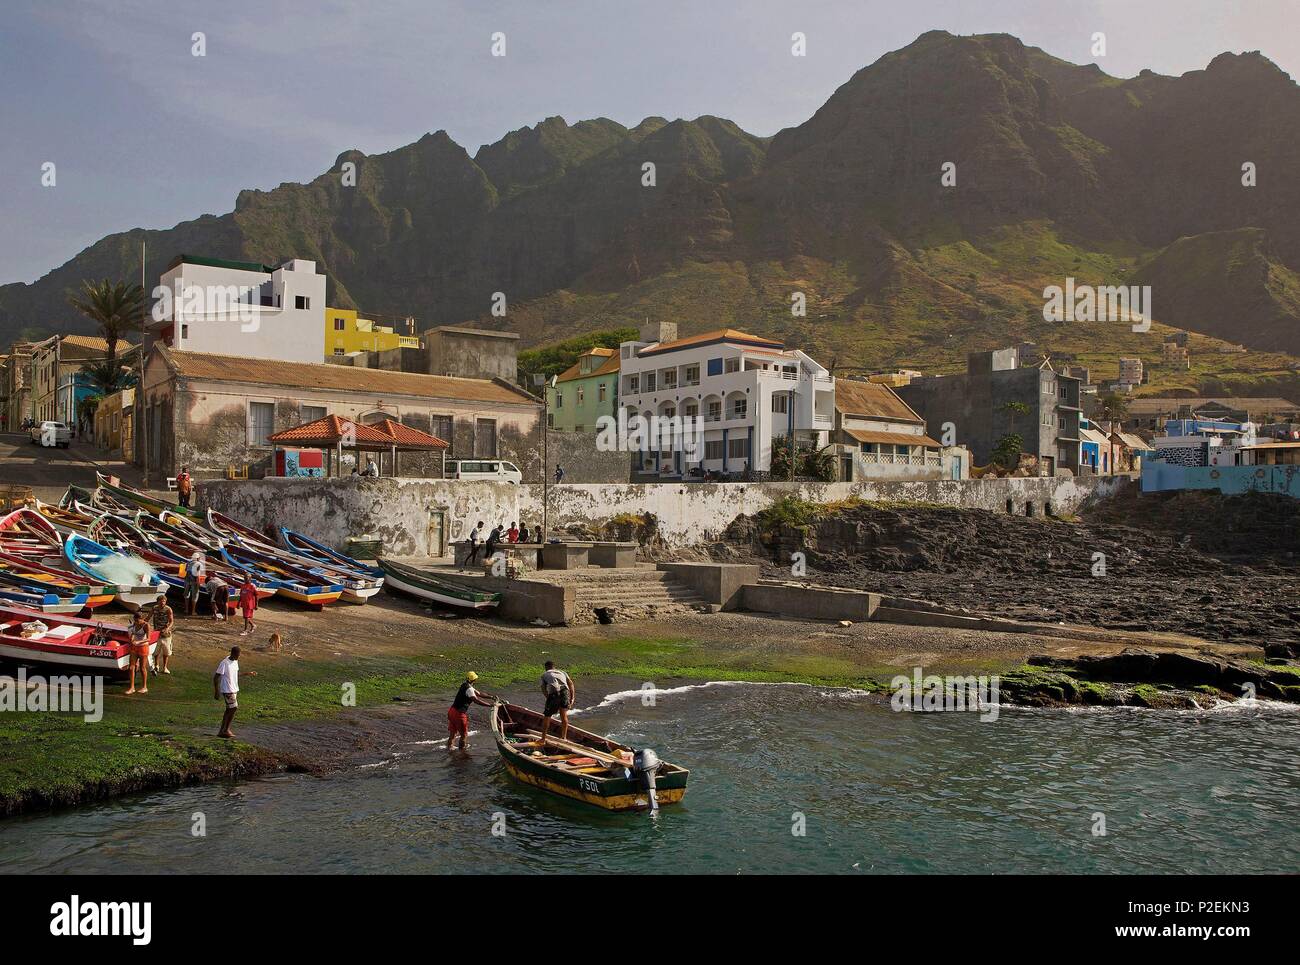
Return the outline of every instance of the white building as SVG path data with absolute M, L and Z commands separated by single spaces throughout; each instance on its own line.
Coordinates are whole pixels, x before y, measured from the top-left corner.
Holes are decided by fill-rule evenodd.
M 326 304 L 326 276 L 317 272 L 315 262 L 291 258 L 276 268 L 260 264 L 178 255 L 160 277 L 158 299 L 148 327 L 152 337 L 147 348 L 158 340 L 176 350 L 245 357 L 319 363 L 324 359 L 325 334 L 321 320 Z
M 801 442 L 823 446 L 834 426 L 834 380 L 826 369 L 801 351 L 787 349 L 782 342 L 728 329 L 677 339 L 675 324 L 665 323 L 642 333 L 642 341 L 621 343 L 619 403 L 628 416 L 702 418 L 705 426 L 702 458 L 690 461 L 689 452 L 673 451 L 670 444 L 661 444 L 657 452 L 643 452 L 642 471 L 669 477 L 682 477 L 711 471 L 733 473 L 770 471 L 773 440 L 789 434 Z

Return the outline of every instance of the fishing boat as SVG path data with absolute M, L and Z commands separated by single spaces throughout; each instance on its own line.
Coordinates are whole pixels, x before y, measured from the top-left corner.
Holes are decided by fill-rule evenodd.
M 0 603 L 15 605 L 46 613 L 78 614 L 87 609 L 88 593 L 83 590 L 79 592 L 33 583 L 21 575 L 13 573 L 0 564 Z
M 44 594 L 53 593 L 63 597 L 69 597 L 68 606 L 84 595 L 84 608 L 94 609 L 113 601 L 115 595 L 112 589 L 99 582 L 90 583 L 81 574 L 75 574 L 64 568 L 57 568 L 35 559 L 19 557 L 0 552 L 0 581 Z M 77 612 L 70 609 L 57 608 L 48 612 Z
M 130 656 L 130 631 L 128 627 L 68 616 L 54 616 L 20 607 L 0 605 L 0 657 L 23 663 L 38 663 L 80 668 L 100 672 L 119 672 L 128 669 Z M 156 645 L 158 633 L 151 629 L 149 633 L 150 657 Z
M 341 582 L 329 582 L 318 575 L 275 558 L 265 556 L 238 543 L 228 543 L 219 552 L 220 557 L 233 567 L 243 569 L 252 574 L 255 580 L 273 585 L 278 595 L 318 610 L 339 600 L 345 588 Z
M 341 567 L 382 581 L 385 575 L 382 567 L 369 565 L 331 548 L 302 534 L 283 527 L 277 527 L 277 540 L 281 546 L 295 553 L 324 563 Z
M 318 581 L 342 586 L 341 599 L 348 603 L 363 604 L 380 590 L 383 584 L 382 575 L 378 578 L 360 571 L 281 547 L 251 528 L 209 508 L 207 514 L 208 530 L 218 536 L 229 551 L 239 547 L 258 559 L 304 574 Z
M 34 509 L 48 520 L 55 529 L 62 533 L 75 533 L 86 535 L 90 526 L 99 515 L 74 501 L 67 506 L 56 506 L 45 503 L 38 499 L 34 501 Z
M 201 518 L 201 514 L 195 509 L 188 507 L 182 507 L 175 503 L 125 485 L 118 478 L 96 472 L 98 488 L 104 490 L 108 497 L 118 501 L 134 505 L 155 514 L 166 510 L 180 513 L 188 517 Z
M 120 605 L 131 611 L 154 602 L 165 589 L 165 582 L 154 569 L 138 557 L 118 553 L 86 537 L 70 533 L 63 541 L 63 556 L 75 570 L 97 580 L 102 580 L 115 586 L 115 598 Z
M 0 548 L 17 555 L 48 555 L 50 550 L 58 551 L 62 543 L 62 536 L 48 519 L 31 507 L 24 506 L 16 509 L 0 518 Z
M 565 741 L 549 733 L 544 745 L 541 741 L 542 714 L 498 700 L 490 714 L 490 728 L 507 771 L 517 780 L 550 792 L 614 811 L 657 809 L 660 805 L 680 802 L 686 792 L 689 770 L 660 760 L 651 749 L 638 750 L 569 725 Z
M 380 558 L 378 562 L 385 575 L 384 586 L 391 590 L 448 606 L 484 611 L 493 609 L 500 603 L 501 593 L 473 589 L 461 584 L 440 579 L 427 572 L 411 566 Z

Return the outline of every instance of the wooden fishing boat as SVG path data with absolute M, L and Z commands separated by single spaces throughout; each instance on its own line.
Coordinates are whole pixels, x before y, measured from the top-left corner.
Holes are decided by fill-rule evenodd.
M 238 543 L 228 543 L 219 550 L 220 557 L 233 567 L 243 569 L 251 573 L 256 581 L 267 583 L 275 587 L 278 595 L 318 610 L 339 600 L 343 592 L 343 584 L 324 582 L 318 575 L 291 565 L 281 560 L 264 556 Z
M 34 584 L 20 575 L 13 573 L 0 564 L 0 601 L 7 605 L 15 605 L 46 613 L 79 614 L 87 609 L 88 593 L 59 589 L 46 585 Z
M 20 607 L 0 605 L 0 657 L 23 663 L 36 663 L 78 668 L 103 673 L 114 673 L 128 670 L 130 656 L 130 632 L 128 627 L 68 616 L 54 616 Z M 150 657 L 156 647 L 158 633 L 150 628 L 149 635 Z M 47 628 L 44 632 L 32 633 L 33 625 L 39 622 Z
M 92 609 L 102 606 L 113 601 L 115 595 L 112 589 L 98 582 L 89 583 L 79 574 L 75 574 L 66 569 L 57 568 L 35 559 L 19 557 L 0 552 L 0 580 L 12 585 L 25 586 L 35 592 L 50 593 L 75 599 L 84 596 L 84 607 Z M 49 612 L 76 612 L 71 610 L 58 609 Z
M 70 533 L 63 542 L 63 556 L 75 570 L 92 578 L 114 584 L 117 603 L 132 611 L 154 602 L 165 589 L 165 582 L 153 568 L 137 557 L 118 553 L 86 537 Z
M 381 567 L 369 565 L 331 548 L 302 534 L 280 526 L 277 530 L 277 540 L 281 546 L 300 555 L 377 579 L 382 583 L 385 573 Z
M 0 542 L 5 550 L 20 555 L 47 554 L 50 549 L 58 550 L 62 543 L 62 536 L 48 519 L 31 507 L 23 505 L 0 518 Z
M 209 508 L 207 513 L 208 529 L 222 539 L 227 549 L 242 548 L 262 560 L 273 561 L 278 565 L 308 575 L 318 581 L 342 586 L 341 599 L 348 603 L 363 604 L 381 589 L 384 580 L 281 547 L 251 528 Z
M 498 701 L 490 713 L 490 728 L 507 771 L 519 781 L 559 795 L 615 811 L 655 809 L 660 805 L 680 802 L 686 791 L 689 770 L 657 759 L 652 751 L 637 752 L 608 738 L 569 725 L 566 741 L 555 736 L 556 720 L 543 747 L 539 738 L 543 715 L 520 706 Z
M 56 530 L 62 533 L 75 533 L 86 535 L 91 525 L 100 514 L 88 510 L 78 504 L 75 500 L 66 507 L 50 505 L 37 499 L 34 503 L 34 509 L 49 521 Z
M 387 559 L 380 559 L 378 563 L 385 575 L 384 586 L 390 590 L 447 606 L 484 611 L 494 609 L 499 603 L 502 596 L 499 592 L 477 590 L 458 583 L 439 579 L 428 572 Z
M 116 500 L 137 506 L 155 514 L 166 510 L 176 512 L 197 519 L 202 515 L 194 508 L 182 507 L 175 503 L 125 485 L 120 480 L 105 474 L 96 472 L 98 487 L 106 492 L 108 496 Z

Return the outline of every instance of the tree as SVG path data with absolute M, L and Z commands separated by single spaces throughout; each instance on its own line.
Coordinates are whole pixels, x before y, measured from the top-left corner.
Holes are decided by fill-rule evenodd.
M 546 379 L 562 373 L 574 364 L 582 353 L 591 348 L 598 347 L 617 349 L 622 342 L 638 340 L 638 329 L 626 327 L 616 329 L 591 332 L 566 339 L 557 343 L 520 352 L 518 356 L 519 382 L 527 387 L 531 375 L 541 375 Z
M 1126 399 L 1118 394 L 1112 393 L 1099 398 L 1095 412 L 1099 419 L 1108 421 L 1109 429 L 1107 437 L 1109 441 L 1110 455 L 1110 473 L 1115 474 L 1115 448 L 1114 435 L 1117 423 L 1121 423 L 1126 418 L 1128 411 L 1128 403 Z
M 796 446 L 796 475 L 821 481 L 833 481 L 835 474 L 835 458 L 829 446 L 818 448 Z M 788 480 L 792 479 L 790 467 L 790 436 L 782 435 L 773 440 L 771 461 L 769 475 L 774 480 Z
M 105 279 L 97 283 L 84 282 L 80 297 L 69 297 L 70 304 L 80 312 L 95 322 L 99 333 L 107 344 L 107 362 L 111 367 L 115 363 L 117 343 L 122 340 L 125 333 L 139 326 L 146 301 L 144 289 L 140 285 L 121 282 L 114 283 Z
M 1018 433 L 1007 433 L 999 438 L 992 452 L 992 459 L 1009 469 L 1016 469 L 1019 462 L 1019 457 L 1023 449 L 1023 439 Z
M 121 389 L 134 385 L 136 381 L 135 375 L 123 370 L 123 366 L 116 360 L 102 359 L 84 363 L 80 371 L 101 396 L 110 395 Z

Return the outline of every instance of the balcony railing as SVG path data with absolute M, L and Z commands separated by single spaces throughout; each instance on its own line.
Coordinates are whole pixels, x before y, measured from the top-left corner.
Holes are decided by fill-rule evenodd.
M 879 465 L 900 465 L 930 467 L 939 467 L 942 463 L 941 455 L 927 453 L 919 455 L 870 452 L 859 452 L 858 455 L 864 463 Z

